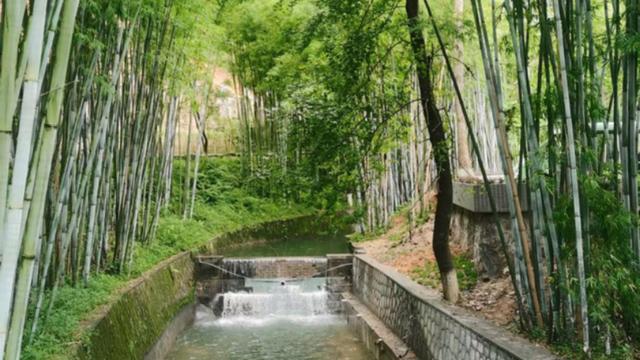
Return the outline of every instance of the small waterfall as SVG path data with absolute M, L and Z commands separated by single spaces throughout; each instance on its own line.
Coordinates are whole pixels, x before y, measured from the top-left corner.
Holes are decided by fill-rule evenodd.
M 305 315 L 322 315 L 327 313 L 327 294 L 324 290 L 307 293 L 294 292 L 291 288 L 281 293 L 268 294 L 262 293 L 232 293 L 224 295 L 224 306 L 222 314 L 223 317 L 241 316 L 253 316 L 257 317 L 274 316 Z
M 283 281 L 265 281 L 248 280 L 246 286 L 252 288 L 253 292 L 230 292 L 222 294 L 216 301 L 221 306 L 220 319 L 229 321 L 238 320 L 246 320 L 258 321 L 265 320 L 293 320 L 317 317 L 332 314 L 328 293 L 324 288 L 324 279 L 308 279 L 304 281 L 288 283 Z
M 261 258 L 224 258 L 222 261 L 222 266 L 228 273 L 224 274 L 224 278 L 234 278 L 229 273 L 237 274 L 245 277 L 254 278 L 282 278 L 286 277 L 293 278 L 302 278 L 324 276 L 327 268 L 327 261 L 326 257 L 265 257 Z
M 194 326 L 179 339 L 175 350 L 165 358 L 179 360 L 208 359 L 212 358 L 244 360 L 267 359 L 277 360 L 302 359 L 331 360 L 335 359 L 366 360 L 373 358 L 349 327 L 345 317 L 332 310 L 329 290 L 325 290 L 327 278 L 282 279 L 273 278 L 269 279 L 246 279 L 245 290 L 228 291 L 219 294 L 215 300 L 220 312 L 213 311 L 204 305 L 197 310 Z

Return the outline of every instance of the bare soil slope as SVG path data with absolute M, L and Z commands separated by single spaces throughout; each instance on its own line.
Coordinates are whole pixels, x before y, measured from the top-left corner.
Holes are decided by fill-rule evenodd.
M 418 280 L 420 270 L 437 271 L 432 244 L 433 218 L 409 232 L 407 217 L 399 215 L 392 219 L 390 228 L 382 235 L 372 240 L 364 241 L 358 244 L 367 254 L 392 267 L 415 280 Z M 516 318 L 516 308 L 515 295 L 507 273 L 502 278 L 494 279 L 484 279 L 480 276 L 476 285 L 470 289 L 462 292 L 461 298 L 457 305 L 479 313 L 483 317 L 500 326 L 509 326 L 513 324 Z M 455 244 L 451 244 L 452 255 L 459 255 L 468 251 Z M 442 291 L 441 286 L 437 290 Z M 428 274 L 436 276 L 438 274 Z

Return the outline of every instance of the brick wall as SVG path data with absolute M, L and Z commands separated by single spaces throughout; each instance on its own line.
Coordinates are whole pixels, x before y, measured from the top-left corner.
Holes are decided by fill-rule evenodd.
M 420 359 L 429 360 L 433 359 L 440 360 L 488 359 L 492 360 L 511 359 L 534 360 L 556 358 L 543 348 L 528 342 L 469 314 L 462 310 L 453 307 L 440 300 L 440 295 L 413 282 L 405 276 L 365 255 L 356 255 L 354 259 L 353 272 L 353 293 L 400 338 L 404 340 Z

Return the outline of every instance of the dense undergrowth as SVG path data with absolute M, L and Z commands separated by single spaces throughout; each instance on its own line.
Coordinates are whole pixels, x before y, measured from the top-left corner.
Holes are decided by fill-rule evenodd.
M 198 179 L 198 190 L 192 219 L 183 219 L 181 203 L 184 167 L 182 162 L 177 161 L 174 170 L 172 200 L 159 221 L 156 238 L 150 244 L 137 245 L 131 269 L 127 274 L 116 275 L 100 274 L 92 277 L 87 287 L 68 285 L 61 287 L 52 311 L 43 324 L 31 343 L 26 345 L 23 354 L 23 359 L 64 359 L 69 357 L 68 350 L 74 343 L 81 340 L 80 325 L 96 308 L 117 296 L 119 289 L 126 285 L 129 280 L 133 279 L 163 260 L 178 253 L 196 248 L 210 240 L 218 234 L 272 220 L 294 217 L 310 213 L 310 208 L 281 201 L 258 197 L 254 193 L 243 186 L 239 162 L 234 158 L 203 158 L 201 162 L 201 169 Z M 28 323 L 26 329 L 30 328 Z

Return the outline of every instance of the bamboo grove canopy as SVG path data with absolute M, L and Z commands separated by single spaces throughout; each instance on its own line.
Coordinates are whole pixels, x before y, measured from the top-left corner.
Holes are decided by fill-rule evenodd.
M 169 199 L 174 130 L 179 89 L 197 75 L 197 67 L 186 67 L 187 60 L 197 61 L 206 54 L 206 49 L 198 48 L 187 35 L 199 28 L 194 16 L 207 16 L 205 2 L 194 1 L 184 4 L 170 0 L 118 1 L 64 0 L 8 0 L 0 4 L 2 27 L 0 86 L 0 294 L 0 358 L 15 359 L 20 355 L 21 343 L 29 343 L 38 332 L 39 324 L 53 312 L 57 290 L 69 281 L 85 287 L 96 272 L 126 272 L 133 262 L 136 243 L 145 244 L 152 241 L 160 212 Z
M 55 310 L 59 288 L 66 286 L 87 287 L 98 274 L 127 274 L 136 262 L 136 249 L 153 244 L 160 217 L 171 210 L 188 219 L 194 212 L 200 157 L 208 151 L 207 123 L 215 99 L 232 96 L 236 107 L 232 137 L 242 165 L 243 186 L 259 196 L 306 204 L 349 215 L 362 233 L 387 227 L 394 212 L 406 211 L 411 229 L 434 216 L 434 247 L 446 298 L 454 301 L 459 294 L 448 240 L 452 206 L 452 182 L 473 179 L 484 185 L 517 301 L 519 326 L 528 333 L 587 354 L 633 357 L 640 345 L 640 229 L 638 221 L 638 99 L 637 78 L 640 25 L 639 0 L 464 0 L 179 0 L 5 0 L 1 2 L 0 111 L 0 359 L 14 359 L 40 335 L 43 324 Z M 184 113 L 187 118 L 186 175 L 179 187 L 172 186 L 174 156 Z M 490 182 L 502 181 L 508 196 L 508 228 L 500 221 Z M 208 80 L 214 67 L 229 69 L 231 94 L 218 94 Z M 192 123 L 197 134 L 191 143 Z

